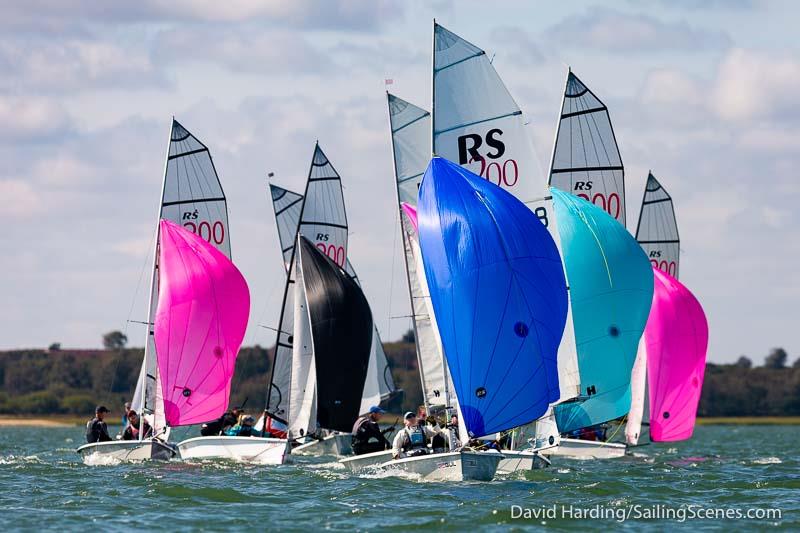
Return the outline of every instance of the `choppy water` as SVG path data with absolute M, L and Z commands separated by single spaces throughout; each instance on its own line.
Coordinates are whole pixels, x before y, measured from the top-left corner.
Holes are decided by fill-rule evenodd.
M 328 459 L 299 459 L 298 464 L 273 467 L 229 463 L 151 463 L 85 467 L 74 452 L 82 437 L 82 428 L 0 428 L 0 526 L 4 529 L 75 529 L 94 525 L 103 529 L 164 528 L 174 530 L 270 529 L 274 528 L 358 530 L 397 529 L 476 529 L 539 528 L 543 523 L 562 529 L 604 529 L 615 526 L 639 530 L 642 526 L 702 528 L 800 528 L 800 457 L 797 427 L 699 426 L 692 441 L 670 445 L 652 445 L 638 448 L 635 457 L 606 461 L 556 461 L 551 468 L 483 483 L 430 483 L 373 474 L 353 475 Z M 690 504 L 696 510 L 714 508 L 738 510 L 778 508 L 782 513 L 781 519 L 743 521 L 687 518 L 685 522 L 678 521 Z M 512 505 L 556 513 L 557 518 L 512 519 Z M 644 520 L 616 521 L 631 506 L 631 516 L 673 512 L 676 520 Z M 579 519 L 578 514 L 593 509 L 614 515 L 601 519 Z

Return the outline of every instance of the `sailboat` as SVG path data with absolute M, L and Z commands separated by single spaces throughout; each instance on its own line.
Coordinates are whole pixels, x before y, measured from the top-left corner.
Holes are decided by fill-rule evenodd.
M 304 194 L 283 195 L 274 205 L 284 260 L 288 271 L 278 328 L 275 353 L 271 370 L 265 414 L 285 424 L 297 416 L 291 409 L 301 409 L 302 399 L 294 385 L 299 371 L 294 365 L 297 358 L 293 355 L 296 324 L 295 302 L 296 294 L 296 246 L 287 244 L 296 241 L 297 235 L 311 239 L 319 250 L 327 255 L 340 267 L 346 267 L 348 236 L 348 227 L 341 181 L 339 175 L 317 143 L 315 147 Z M 351 454 L 350 433 L 333 432 L 319 439 L 307 434 L 303 427 L 303 435 L 292 435 L 300 445 L 292 449 L 292 454 L 337 455 Z M 283 214 L 290 214 L 300 222 L 295 222 Z M 357 387 L 362 391 L 363 383 L 357 383 Z M 301 312 L 300 319 L 307 321 Z
M 702 307 L 692 293 L 677 280 L 679 265 L 679 236 L 672 198 L 650 172 L 647 180 L 636 235 L 652 264 L 655 280 L 652 307 L 640 346 L 632 379 L 632 402 L 625 433 L 627 443 L 632 446 L 640 445 L 642 422 L 649 424 L 649 439 L 654 442 L 668 442 L 688 439 L 692 435 L 703 381 L 708 337 L 708 326 Z
M 349 431 L 359 413 L 364 382 L 367 375 L 372 343 L 373 323 L 370 308 L 361 289 L 342 267 L 307 238 L 298 233 L 294 266 L 294 339 L 288 429 L 290 438 L 300 438 L 314 435 L 318 428 L 343 432 Z
M 513 194 L 529 208 L 549 231 L 560 251 L 561 245 L 557 217 L 530 139 L 526 130 L 524 116 L 483 50 L 434 22 L 432 142 L 433 153 L 457 163 Z M 559 397 L 556 403 L 572 400 L 580 395 L 580 380 L 571 307 L 568 307 L 568 319 L 558 353 Z M 559 432 L 547 434 L 538 430 L 546 426 L 538 423 L 535 442 L 525 442 L 518 431 L 514 446 L 520 449 L 558 446 Z M 534 457 L 527 452 L 516 461 L 507 461 L 501 465 L 501 470 L 508 471 L 535 465 Z M 543 417 L 543 422 L 555 420 L 549 410 Z M 506 455 L 510 458 L 518 453 L 514 450 Z M 554 421 L 546 427 L 556 427 Z
M 143 415 L 141 419 L 147 419 L 154 431 L 154 436 L 137 441 L 121 441 L 83 446 L 79 450 L 85 461 L 91 456 L 106 456 L 116 460 L 168 459 L 175 455 L 175 449 L 166 443 L 169 433 L 164 404 L 165 394 L 158 362 L 155 330 L 161 273 L 159 269 L 160 235 L 161 219 L 169 220 L 194 233 L 216 248 L 226 257 L 230 258 L 230 242 L 226 201 L 208 148 L 177 121 L 173 119 L 170 130 L 156 234 L 148 309 L 149 314 L 144 358 L 132 403 L 132 409 Z
M 552 154 L 548 181 L 552 187 L 573 195 L 599 208 L 624 227 L 626 211 L 624 177 L 624 169 L 607 106 L 570 69 L 567 74 Z M 581 382 L 606 381 L 609 372 L 616 373 L 620 365 L 627 367 L 631 358 L 629 345 L 621 346 L 610 357 L 611 364 L 605 369 L 596 364 L 596 355 L 583 344 L 586 338 L 578 332 L 587 330 L 585 320 L 592 321 L 594 317 L 575 312 L 574 318 Z M 558 446 L 549 450 L 548 454 L 582 458 L 610 458 L 623 456 L 625 450 L 621 445 L 595 440 L 579 439 L 557 436 Z M 578 412 L 580 403 L 596 389 L 581 390 L 578 397 L 562 406 L 554 406 L 553 416 L 541 421 L 537 428 L 537 442 L 544 436 L 579 430 L 565 413 Z M 597 301 L 608 315 L 614 308 L 614 297 L 626 297 L 617 291 L 615 295 L 609 293 L 603 302 Z M 607 421 L 595 416 L 587 419 L 587 425 L 597 425 Z M 570 294 L 574 303 L 580 299 L 573 289 Z M 611 243 L 597 241 L 601 249 Z M 589 406 L 601 404 L 596 397 Z M 606 257 L 595 257 L 595 261 L 605 261 Z M 567 209 L 563 216 L 570 217 L 571 210 Z M 615 382 L 621 388 L 624 384 L 624 380 Z M 564 220 L 564 225 L 572 225 L 572 221 Z M 593 430 L 585 430 L 584 434 L 594 434 Z M 574 286 L 567 267 L 571 288 Z M 628 310 L 635 315 L 635 305 Z M 568 245 L 562 235 L 562 245 Z M 562 215 L 556 213 L 560 223 Z M 618 234 L 624 240 L 626 235 Z M 624 261 L 624 255 L 617 258 Z
M 446 364 L 452 378 L 453 390 L 445 389 L 445 403 L 451 394 L 456 398 L 466 434 L 460 436 L 465 441 L 500 432 L 531 422 L 543 414 L 550 403 L 558 398 L 557 352 L 567 317 L 567 289 L 560 258 L 555 243 L 533 213 L 509 193 L 456 164 L 441 158 L 433 158 L 427 170 L 419 192 L 419 241 L 425 274 Z M 458 479 L 491 479 L 502 458 L 501 453 L 477 452 L 464 448 L 449 453 L 400 459 L 387 464 L 436 479 L 448 474 Z M 453 462 L 453 472 L 440 472 L 436 466 L 441 461 Z
M 279 239 L 287 275 L 294 246 L 302 209 L 303 195 L 291 191 L 273 184 L 269 184 L 270 194 L 272 199 Z M 366 414 L 371 406 L 378 405 L 382 402 L 387 401 L 398 392 L 395 385 L 379 333 L 376 326 L 373 333 L 370 362 L 359 414 Z M 345 270 L 356 283 L 360 285 L 358 277 L 350 260 L 345 259 Z

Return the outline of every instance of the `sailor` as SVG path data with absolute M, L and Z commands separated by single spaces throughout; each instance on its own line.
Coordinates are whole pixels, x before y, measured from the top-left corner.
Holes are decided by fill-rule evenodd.
M 391 445 L 384 435 L 385 430 L 390 432 L 391 428 L 381 431 L 379 425 L 380 420 L 385 411 L 377 406 L 371 406 L 367 415 L 358 418 L 353 426 L 351 443 L 354 454 L 357 455 L 387 450 Z
M 128 413 L 128 424 L 122 435 L 122 440 L 139 440 L 140 430 L 140 421 L 141 423 L 141 433 L 145 439 L 152 436 L 152 429 L 146 420 L 140 420 L 137 412 L 131 409 Z
M 425 425 L 419 426 L 417 415 L 410 411 L 405 413 L 404 418 L 404 428 L 398 432 L 393 441 L 393 458 L 398 459 L 402 457 L 411 457 L 421 455 L 428 453 L 426 440 L 442 433 L 442 431 L 437 424 Z
M 122 424 L 123 429 L 125 429 L 128 423 L 128 413 L 130 412 L 131 408 L 131 403 L 129 402 L 125 402 L 121 421 L 121 426 Z
M 238 407 L 234 409 L 226 411 L 219 419 L 202 425 L 200 431 L 202 436 L 217 436 L 226 433 L 227 430 L 237 424 L 237 420 L 241 410 Z
M 255 420 L 252 416 L 242 413 L 239 417 L 238 423 L 231 428 L 225 431 L 225 435 L 229 436 L 250 437 L 262 437 L 262 432 L 254 428 Z
M 107 425 L 104 420 L 105 416 L 109 411 L 107 407 L 101 405 L 96 407 L 95 413 L 95 417 L 86 424 L 86 437 L 87 443 L 104 442 L 112 440 L 108 433 Z

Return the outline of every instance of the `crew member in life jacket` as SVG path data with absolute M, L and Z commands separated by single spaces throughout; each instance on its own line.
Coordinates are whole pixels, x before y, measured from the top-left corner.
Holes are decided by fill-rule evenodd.
M 385 411 L 377 406 L 371 406 L 367 415 L 358 418 L 353 426 L 351 443 L 354 454 L 358 455 L 387 450 L 391 445 L 378 425 L 382 415 Z M 384 431 L 392 430 L 390 428 Z
M 416 414 L 410 411 L 404 414 L 404 428 L 398 432 L 394 439 L 393 446 L 393 458 L 398 459 L 402 457 L 410 457 L 427 454 L 428 450 L 426 444 L 427 440 L 441 434 L 443 430 L 437 425 L 420 425 Z
M 88 422 L 86 426 L 86 437 L 87 443 L 104 442 L 112 440 L 108 433 L 107 425 L 104 420 L 105 416 L 109 411 L 107 407 L 101 405 L 96 407 L 95 417 Z
M 140 430 L 140 421 L 141 423 L 141 432 L 143 440 L 152 436 L 152 429 L 146 420 L 141 420 L 136 411 L 130 410 L 128 413 L 128 424 L 122 435 L 122 440 L 139 440 Z

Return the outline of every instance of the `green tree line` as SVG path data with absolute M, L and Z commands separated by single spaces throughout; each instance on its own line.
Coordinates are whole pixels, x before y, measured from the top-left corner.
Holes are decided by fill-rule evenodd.
M 0 414 L 64 414 L 89 415 L 98 403 L 106 404 L 116 413 L 121 413 L 123 403 L 129 400 L 135 388 L 143 355 L 142 348 L 124 348 L 124 338 L 107 336 L 106 350 L 66 350 L 55 343 L 47 350 L 16 350 L 0 352 Z M 800 365 L 796 360 L 792 367 L 788 366 L 788 355 L 783 349 L 774 349 L 765 359 L 764 366 L 754 367 L 750 359 L 743 357 L 733 364 L 707 364 L 699 412 L 700 416 L 800 416 Z M 238 357 L 232 387 L 231 405 L 240 405 L 247 400 L 248 409 L 257 410 L 264 404 L 273 350 L 257 346 L 242 348 Z M 413 335 L 408 333 L 400 341 L 384 344 L 395 383 L 402 393 L 393 398 L 387 407 L 394 412 L 410 411 L 423 402 Z

